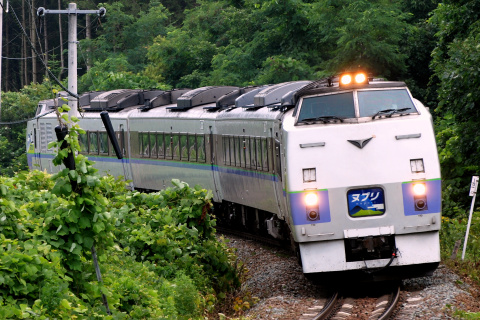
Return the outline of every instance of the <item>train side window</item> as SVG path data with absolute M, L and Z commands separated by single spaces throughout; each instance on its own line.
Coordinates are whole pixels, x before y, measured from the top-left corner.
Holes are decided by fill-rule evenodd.
M 256 137 L 255 139 L 256 143 L 256 161 L 257 167 L 256 165 L 257 170 L 262 170 L 263 161 L 262 160 L 262 148 L 261 139 L 260 137 Z
M 179 134 L 173 134 L 172 137 L 173 158 L 175 160 L 180 160 L 180 151 L 179 138 Z
M 78 140 L 80 147 L 81 150 L 80 153 L 85 154 L 89 153 L 88 152 L 88 138 L 87 133 L 83 134 L 79 134 L 78 139 Z
M 173 159 L 173 136 L 174 135 L 167 133 L 165 135 L 165 157 L 168 159 Z
M 140 134 L 141 155 L 143 157 L 149 157 L 150 153 L 149 140 L 149 134 L 148 132 L 144 132 Z
M 150 132 L 149 135 L 150 156 L 152 158 L 157 158 L 157 142 L 156 133 L 154 132 Z
M 229 141 L 230 141 L 228 136 L 222 136 L 223 144 L 224 163 L 226 165 L 230 165 L 230 152 Z
M 108 140 L 109 142 L 108 136 L 106 132 L 99 132 L 99 153 L 104 155 L 107 154 L 108 156 L 109 149 Z
M 206 162 L 205 147 L 205 136 L 202 134 L 201 136 L 200 134 L 196 136 L 196 140 L 197 156 L 197 161 L 200 162 Z
M 251 163 L 251 168 L 255 170 L 257 166 L 256 161 L 257 155 L 256 157 L 256 153 L 255 138 L 254 137 L 250 137 L 250 145 Z
M 243 139 L 243 146 L 245 157 L 245 166 L 246 168 L 250 168 L 251 164 L 250 147 L 250 137 L 248 136 L 244 136 Z
M 194 134 L 189 134 L 188 137 L 188 157 L 189 161 L 194 162 L 198 161 L 197 160 L 197 152 L 196 139 L 196 135 Z
M 239 144 L 240 165 L 240 166 L 244 168 L 246 167 L 245 156 L 246 151 L 245 144 L 245 136 L 240 136 L 238 140 Z
M 162 133 L 157 133 L 156 137 L 157 139 L 157 144 L 158 158 L 164 158 L 165 156 L 165 147 L 164 134 Z
M 89 153 L 92 154 L 98 154 L 98 133 L 96 132 L 89 132 Z
M 268 145 L 268 141 L 266 138 L 262 138 L 262 158 L 263 162 L 262 167 L 263 167 L 263 171 L 267 171 L 269 170 L 268 155 L 268 149 L 269 151 Z
M 188 145 L 188 139 L 187 134 L 181 134 L 180 136 L 180 140 L 181 160 L 188 161 L 189 150 Z
M 235 166 L 235 145 L 234 138 L 235 137 L 231 136 L 229 138 L 230 159 L 230 164 L 231 166 Z
M 235 160 L 237 168 L 242 166 L 241 158 L 242 151 L 243 151 L 241 143 L 242 139 L 241 137 L 237 136 L 235 138 Z

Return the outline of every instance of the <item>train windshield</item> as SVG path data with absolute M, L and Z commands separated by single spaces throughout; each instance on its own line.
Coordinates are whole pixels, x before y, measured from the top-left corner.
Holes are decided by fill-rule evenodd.
M 355 118 L 355 110 L 353 92 L 345 92 L 347 93 L 334 94 L 305 98 L 304 97 L 298 118 L 298 122 L 317 120 L 321 121 L 329 119 L 338 119 L 342 120 L 346 118 Z
M 358 95 L 359 113 L 360 117 L 374 117 L 381 114 L 408 113 L 416 112 L 414 105 L 406 89 L 390 89 L 388 90 L 378 90 L 358 91 Z

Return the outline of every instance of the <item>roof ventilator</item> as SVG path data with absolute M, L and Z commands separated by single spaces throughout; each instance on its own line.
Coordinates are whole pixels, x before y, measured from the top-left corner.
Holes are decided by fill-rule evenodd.
M 216 103 L 218 98 L 239 89 L 238 87 L 228 86 L 210 86 L 206 87 L 202 87 L 197 89 L 191 90 L 185 93 L 177 99 L 177 106 L 168 107 L 166 108 L 172 111 L 186 111 L 191 108 L 205 104 Z

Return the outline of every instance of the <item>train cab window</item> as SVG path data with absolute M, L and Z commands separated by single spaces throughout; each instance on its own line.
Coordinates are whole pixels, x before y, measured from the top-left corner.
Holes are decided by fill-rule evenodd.
M 387 112 L 385 111 L 396 113 L 408 113 L 417 112 L 413 103 L 406 89 L 390 89 L 386 90 L 378 90 L 358 91 L 358 100 L 360 115 L 360 117 L 372 117 L 380 112 Z
M 99 153 L 101 154 L 108 155 L 109 149 L 108 143 L 109 141 L 108 136 L 106 132 L 100 132 L 98 133 L 99 137 Z
M 180 150 L 181 160 L 188 161 L 189 152 L 188 143 L 188 139 L 187 134 L 181 134 L 180 137 Z
M 89 132 L 89 153 L 92 154 L 98 154 L 99 149 L 98 148 L 98 133 L 96 132 Z
M 189 134 L 188 137 L 188 160 L 192 162 L 196 162 L 197 160 L 197 156 L 196 135 L 194 134 Z
M 150 156 L 152 158 L 157 158 L 157 140 L 156 133 L 154 132 L 150 132 L 149 135 Z
M 165 145 L 164 134 L 162 133 L 157 133 L 156 137 L 157 145 L 158 158 L 165 158 Z
M 172 134 L 172 141 L 173 155 L 173 159 L 176 160 L 180 160 L 180 153 L 179 134 Z
M 337 117 L 341 119 L 350 118 L 355 118 L 355 112 L 353 92 L 345 92 L 347 93 L 331 94 L 304 98 L 303 100 L 298 118 L 298 122 L 306 121 L 310 121 L 323 118 L 328 119 L 333 117 Z
M 80 154 L 81 152 L 83 154 L 88 153 L 88 137 L 86 133 L 84 134 L 79 134 L 78 139 L 78 140 L 80 147 Z
M 171 134 L 166 133 L 164 137 L 165 137 L 165 158 L 168 159 L 173 159 L 173 135 Z
M 200 162 L 206 162 L 205 149 L 205 139 L 204 135 L 197 135 L 196 138 L 197 157 L 197 161 Z

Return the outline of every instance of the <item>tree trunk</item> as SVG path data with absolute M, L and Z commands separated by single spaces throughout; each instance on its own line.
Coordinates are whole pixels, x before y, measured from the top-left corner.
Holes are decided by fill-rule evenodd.
M 59 24 L 59 31 L 60 51 L 60 70 L 58 75 L 58 79 L 61 80 L 62 78 L 62 74 L 64 70 L 65 64 L 64 66 L 63 51 L 63 38 L 62 23 L 61 14 L 58 14 Z M 58 0 L 58 10 L 61 10 L 61 0 Z
M 35 10 L 35 0 L 31 0 L 31 5 L 32 7 L 30 13 L 30 38 L 32 42 L 32 47 L 31 51 L 32 59 L 32 81 L 35 85 L 37 82 L 37 62 L 36 51 L 35 51 L 37 43 L 36 26 L 35 20 L 36 15 Z

